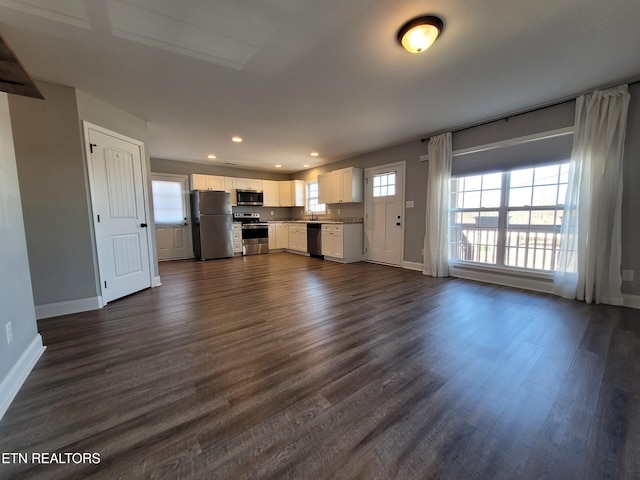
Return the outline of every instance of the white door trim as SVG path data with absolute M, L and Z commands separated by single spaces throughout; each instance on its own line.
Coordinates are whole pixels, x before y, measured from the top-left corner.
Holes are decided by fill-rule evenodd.
M 374 170 L 398 167 L 402 167 L 402 186 L 402 211 L 401 234 L 401 242 L 400 251 L 401 255 L 399 267 L 403 265 L 404 259 L 405 230 L 406 210 L 406 161 L 393 162 L 395 163 L 367 167 L 364 172 L 365 189 L 364 196 L 365 200 L 364 211 L 365 215 L 364 222 L 364 241 L 367 254 L 365 254 L 365 261 L 372 263 L 378 263 L 368 259 L 368 253 L 370 250 L 366 233 L 367 229 L 368 217 L 367 219 L 369 203 L 371 201 L 369 193 L 369 186 L 366 182 L 370 171 Z
M 91 166 L 91 147 L 89 139 L 89 129 L 101 133 L 135 145 L 140 149 L 141 159 L 143 166 L 141 174 L 142 178 L 143 195 L 145 215 L 149 222 L 149 226 L 147 234 L 147 243 L 150 283 L 151 286 L 155 286 L 157 282 L 154 274 L 155 270 L 153 263 L 155 256 L 153 249 L 153 242 L 151 236 L 153 231 L 155 236 L 155 227 L 149 206 L 149 179 L 147 175 L 145 143 L 141 141 L 83 120 L 83 128 L 85 152 L 85 166 L 88 173 L 91 204 L 91 216 L 93 248 L 95 253 L 96 265 L 98 276 L 100 292 L 98 299 L 100 308 L 104 307 L 105 303 L 103 294 L 102 294 L 104 282 L 99 266 L 97 241 L 95 233 L 95 215 L 93 211 L 93 206 L 96 202 L 94 197 L 95 183 L 93 176 L 93 170 Z

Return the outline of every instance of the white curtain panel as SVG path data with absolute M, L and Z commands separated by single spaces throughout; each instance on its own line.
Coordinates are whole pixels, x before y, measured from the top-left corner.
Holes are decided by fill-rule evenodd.
M 430 139 L 428 146 L 429 167 L 427 185 L 426 220 L 426 231 L 424 245 L 424 262 L 423 273 L 435 277 L 445 277 L 449 275 L 449 219 L 450 185 L 452 158 L 451 133 L 444 133 Z
M 621 261 L 621 222 L 623 155 L 629 101 L 630 95 L 626 85 L 581 96 L 577 99 L 574 132 L 574 140 L 571 158 L 568 189 L 562 226 L 562 239 L 558 265 L 554 281 L 554 293 L 567 298 L 575 298 L 589 302 L 622 305 L 620 265 Z

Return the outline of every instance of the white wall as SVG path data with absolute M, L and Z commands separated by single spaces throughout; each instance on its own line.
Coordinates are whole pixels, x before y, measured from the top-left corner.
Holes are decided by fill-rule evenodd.
M 42 343 L 37 329 L 21 203 L 7 93 L 0 93 L 0 326 L 0 419 L 42 351 Z M 4 327 L 9 321 L 12 325 L 13 341 L 8 345 Z

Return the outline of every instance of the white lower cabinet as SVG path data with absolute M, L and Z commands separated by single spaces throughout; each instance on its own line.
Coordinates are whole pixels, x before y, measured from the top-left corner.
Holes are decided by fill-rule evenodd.
M 273 222 L 269 222 L 268 230 L 269 242 L 269 249 L 272 250 L 276 249 L 277 242 L 276 241 L 276 230 L 277 224 Z
M 233 250 L 234 255 L 242 255 L 242 227 L 241 223 L 232 223 Z
M 360 261 L 364 260 L 363 235 L 363 224 L 322 224 L 322 253 L 325 259 L 346 263 Z
M 288 228 L 289 224 L 287 223 L 280 222 L 276 224 L 276 229 L 275 227 L 276 234 L 275 238 L 276 242 L 276 247 L 274 248 L 281 249 L 287 249 L 289 245 L 289 232 Z
M 290 223 L 288 227 L 289 235 L 289 244 L 288 249 L 296 252 L 305 253 L 307 252 L 307 227 L 306 223 Z

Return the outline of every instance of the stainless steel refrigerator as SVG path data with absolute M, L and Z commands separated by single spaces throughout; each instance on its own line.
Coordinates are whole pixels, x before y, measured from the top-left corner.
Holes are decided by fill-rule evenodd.
M 196 190 L 191 192 L 191 205 L 194 254 L 198 258 L 202 260 L 233 257 L 232 217 L 232 210 L 229 192 Z

